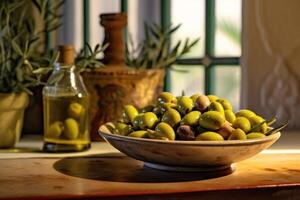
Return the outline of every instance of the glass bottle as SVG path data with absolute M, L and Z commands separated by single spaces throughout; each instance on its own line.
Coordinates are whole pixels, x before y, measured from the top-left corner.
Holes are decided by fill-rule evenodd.
M 53 72 L 49 78 L 47 83 L 43 90 L 43 101 L 44 123 L 44 143 L 43 150 L 49 152 L 83 151 L 90 148 L 89 125 L 88 113 L 89 103 L 89 97 L 86 89 L 81 77 L 74 64 L 74 50 L 73 46 L 65 45 L 59 47 L 60 55 L 59 62 L 56 64 Z

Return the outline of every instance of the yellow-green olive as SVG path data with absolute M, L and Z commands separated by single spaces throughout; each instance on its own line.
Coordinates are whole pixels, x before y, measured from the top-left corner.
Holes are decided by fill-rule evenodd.
M 132 105 L 125 105 L 124 109 L 122 114 L 123 120 L 125 123 L 132 123 L 135 117 L 139 114 L 137 109 Z
M 152 129 L 156 124 L 158 121 L 158 119 L 156 115 L 152 112 L 147 112 L 143 114 L 139 122 L 139 127 L 144 130 L 148 129 Z
M 205 95 L 199 95 L 195 101 L 194 102 L 195 107 L 202 112 L 206 110 L 210 104 L 211 102 L 207 96 Z
M 132 132 L 129 134 L 128 135 L 128 136 L 133 137 L 142 138 L 146 138 L 148 133 L 148 132 L 144 130 L 139 130 L 141 131 L 136 131 Z
M 172 93 L 167 92 L 163 92 L 159 94 L 158 98 L 158 102 L 159 104 L 168 103 L 172 103 L 176 104 L 177 102 L 177 101 L 176 97 L 171 94 Z
M 182 114 L 185 114 L 189 112 L 193 109 L 194 105 L 193 100 L 190 98 L 186 96 L 182 96 L 178 101 L 177 104 L 178 108 L 177 106 L 179 112 Z
M 232 126 L 235 128 L 239 128 L 243 130 L 246 134 L 247 133 L 250 131 L 251 127 L 250 121 L 245 117 L 237 117 L 235 121 L 234 121 Z
M 74 102 L 75 103 L 71 103 L 68 108 L 68 113 L 69 117 L 77 119 L 80 119 L 84 112 L 84 109 L 82 105 L 78 103 Z
M 223 108 L 222 104 L 216 101 L 212 102 L 211 102 L 208 108 L 209 111 L 216 111 L 220 112 L 223 116 L 225 116 L 224 112 L 224 108 Z
M 170 126 L 175 127 L 181 120 L 181 116 L 179 112 L 177 110 L 173 109 L 170 109 L 166 111 L 162 117 L 161 121 L 169 124 Z
M 199 120 L 201 113 L 202 112 L 197 111 L 193 111 L 189 113 L 184 116 L 180 123 L 182 125 L 184 125 L 195 126 L 199 124 Z
M 188 125 L 183 125 L 179 126 L 176 132 L 177 135 L 180 140 L 195 140 L 195 135 L 194 131 L 192 127 Z
M 212 130 L 217 130 L 225 123 L 225 119 L 223 115 L 220 112 L 216 111 L 207 111 L 200 116 L 199 121 L 200 126 L 201 126 L 207 129 Z
M 202 133 L 197 136 L 196 139 L 196 140 L 207 141 L 223 141 L 224 139 L 221 135 L 215 132 L 208 131 L 203 133 Z
M 247 139 L 251 139 L 262 138 L 266 136 L 262 133 L 258 132 L 252 132 L 248 134 L 247 135 Z
M 217 102 L 221 103 L 222 107 L 223 105 L 224 110 L 232 110 L 233 109 L 232 105 L 227 99 L 223 98 L 220 98 L 216 100 Z
M 72 118 L 68 118 L 65 120 L 64 127 L 64 134 L 66 138 L 71 139 L 76 139 L 78 137 L 79 133 L 79 128 L 78 124 L 76 120 Z
M 62 133 L 64 129 L 63 123 L 61 121 L 57 121 L 53 123 L 52 123 L 49 128 L 47 134 L 46 132 L 47 136 L 47 137 L 52 138 L 59 138 Z
M 168 110 L 176 107 L 176 104 L 172 103 L 163 103 L 165 104 L 161 104 L 161 108 L 162 114 L 166 112 Z
M 129 134 L 129 133 L 133 131 L 132 126 L 121 122 L 117 122 L 115 125 L 115 128 L 113 132 L 115 134 L 121 135 L 125 135 L 125 136 Z
M 266 133 L 268 128 L 268 127 L 267 123 L 265 123 L 261 124 L 261 123 L 265 121 L 263 118 L 257 115 L 250 117 L 249 122 L 250 120 L 251 126 L 251 128 L 253 128 L 257 126 L 258 126 L 260 127 L 256 127 L 258 128 L 254 131 L 263 132 L 261 133 Z M 261 125 L 259 126 L 260 123 Z
M 235 114 L 237 118 L 238 117 L 245 117 L 249 120 L 251 117 L 257 115 L 252 111 L 247 109 L 243 109 L 239 111 Z
M 226 110 L 224 111 L 225 117 L 225 118 L 228 122 L 233 123 L 235 121 L 236 117 L 232 110 Z
M 247 139 L 247 136 L 245 132 L 241 129 L 237 128 L 238 129 L 235 129 L 229 137 L 228 140 L 243 140 Z
M 168 124 L 164 122 L 160 122 L 156 127 L 154 131 L 148 129 L 148 137 L 153 139 L 168 140 L 175 140 L 175 133 L 173 128 Z
M 217 100 L 218 99 L 220 98 L 214 95 L 207 95 L 208 99 L 209 97 L 210 102 L 213 102 Z

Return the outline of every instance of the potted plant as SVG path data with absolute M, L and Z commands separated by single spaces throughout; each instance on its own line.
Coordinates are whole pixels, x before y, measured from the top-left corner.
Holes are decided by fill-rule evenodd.
M 39 48 L 42 41 L 40 36 L 46 31 L 50 31 L 55 29 L 60 25 L 56 16 L 47 9 L 47 1 L 30 1 L 22 0 L 20 1 L 1 1 L 0 6 L 0 13 L 1 17 L 0 22 L 0 148 L 12 147 L 19 139 L 23 124 L 24 111 L 29 101 L 29 95 L 33 93 L 29 88 L 42 84 L 42 75 L 45 70 L 40 70 L 50 68 L 56 60 L 58 54 L 50 53 L 46 53 Z M 43 28 L 38 30 L 36 25 L 36 21 L 29 11 L 33 7 L 37 8 L 39 15 L 46 25 L 47 29 Z
M 106 65 L 104 69 L 97 70 L 92 73 L 84 73 L 84 79 L 88 90 L 92 96 L 93 100 L 91 103 L 91 130 L 92 139 L 99 139 L 97 132 L 100 125 L 108 121 L 113 121 L 119 118 L 124 105 L 129 104 L 134 104 L 138 109 L 154 102 L 157 94 L 163 90 L 163 85 L 166 69 L 170 68 L 176 59 L 187 53 L 197 42 L 196 40 L 190 42 L 187 38 L 183 44 L 179 41 L 173 48 L 171 45 L 171 35 L 181 26 L 162 28 L 156 25 L 149 26 L 145 24 L 145 39 L 141 44 L 135 45 L 130 38 L 126 45 L 123 41 L 123 30 L 127 23 L 127 15 L 124 13 L 110 13 L 100 15 L 101 20 L 100 23 L 105 29 L 105 34 L 104 43 L 109 43 L 109 47 L 104 52 L 104 58 L 103 60 Z

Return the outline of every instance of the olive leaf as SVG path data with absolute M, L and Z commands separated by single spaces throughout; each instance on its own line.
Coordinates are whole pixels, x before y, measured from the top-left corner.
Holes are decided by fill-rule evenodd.
M 63 3 L 61 0 L 49 3 L 51 0 L 25 0 L 11 1 L 5 0 L 0 2 L 0 73 L 0 93 L 19 92 L 23 91 L 32 94 L 28 88 L 41 84 L 42 84 L 41 79 L 42 75 L 48 73 L 50 69 L 56 61 L 58 56 L 54 54 L 48 54 L 47 52 L 39 51 L 39 46 L 43 41 L 40 37 L 41 33 L 49 32 L 60 26 L 61 22 L 60 23 L 61 14 L 58 13 Z M 46 26 L 38 26 L 36 18 L 40 18 Z M 32 14 L 32 7 L 36 8 L 38 13 L 34 16 Z M 38 31 L 38 27 L 42 27 L 42 29 Z
M 174 27 L 170 26 L 166 28 L 163 28 L 156 24 L 151 25 L 151 26 L 145 23 L 144 26 L 145 39 L 141 43 L 137 45 L 134 44 L 131 34 L 129 34 L 128 42 L 125 44 L 126 60 L 126 64 L 131 67 L 138 68 L 152 69 L 155 68 L 169 68 L 175 63 L 177 59 L 188 53 L 193 46 L 200 40 L 196 39 L 190 42 L 188 38 L 184 42 L 180 41 L 177 42 L 174 47 L 171 47 L 171 36 L 180 28 L 180 24 Z
M 288 122 L 285 123 L 279 126 L 272 129 L 265 134 L 266 136 L 267 134 L 267 136 L 272 134 L 278 132 L 284 128 L 290 123 Z

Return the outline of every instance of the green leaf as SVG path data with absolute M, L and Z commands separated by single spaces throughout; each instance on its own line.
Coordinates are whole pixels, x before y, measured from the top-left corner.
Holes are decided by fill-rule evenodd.
M 22 52 L 20 47 L 13 39 L 11 42 L 12 47 L 17 54 L 21 56 L 23 56 L 23 52 Z

